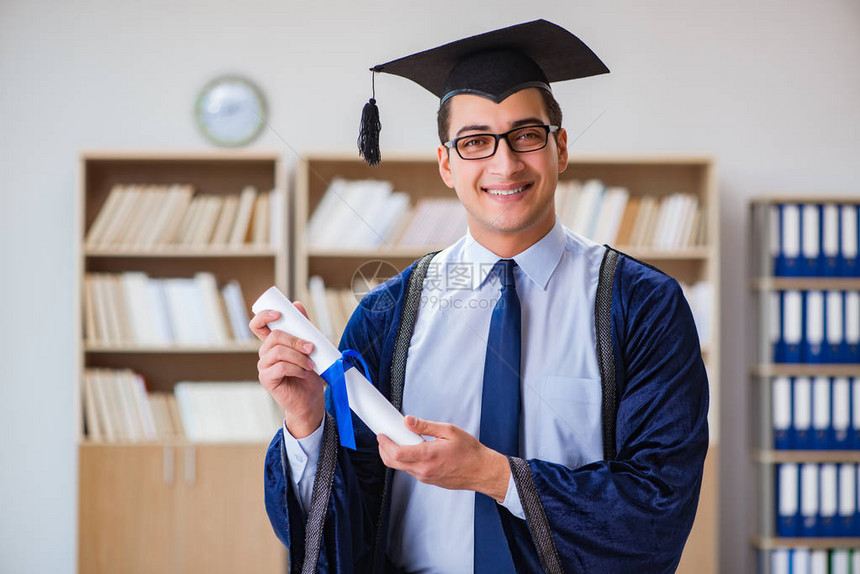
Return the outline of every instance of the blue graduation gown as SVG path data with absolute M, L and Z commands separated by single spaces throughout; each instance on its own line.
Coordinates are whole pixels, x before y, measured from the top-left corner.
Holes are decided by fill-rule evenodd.
M 611 328 L 618 398 L 615 460 L 594 462 L 574 469 L 537 459 L 512 461 L 516 483 L 528 520 L 517 519 L 502 507 L 498 507 L 518 572 L 541 572 L 541 565 L 534 541 L 541 526 L 548 527 L 564 572 L 672 572 L 676 568 L 695 516 L 708 440 L 708 386 L 696 330 L 689 307 L 676 281 L 650 266 L 620 254 L 613 283 L 611 313 Z M 317 571 L 322 572 L 397 572 L 385 558 L 390 495 L 383 501 L 385 469 L 379 456 L 375 435 L 355 416 L 356 452 L 337 447 L 337 460 Z M 357 350 L 364 356 L 375 384 L 385 396 L 391 396 L 390 368 L 407 286 L 414 264 L 364 298 L 346 328 L 339 348 Z M 305 526 L 284 456 L 283 436 L 279 430 L 270 445 L 265 462 L 265 503 L 275 533 L 291 553 L 291 572 L 300 572 L 304 557 Z M 546 516 L 541 524 L 531 518 L 536 515 Z M 327 397 L 327 412 L 333 413 Z

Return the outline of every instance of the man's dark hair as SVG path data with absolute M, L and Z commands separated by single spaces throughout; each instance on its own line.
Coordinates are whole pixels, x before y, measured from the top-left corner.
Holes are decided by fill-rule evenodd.
M 551 92 L 544 89 L 538 88 L 544 103 L 550 125 L 553 125 L 561 127 L 563 118 L 561 109 Z M 437 126 L 440 143 L 444 143 L 450 140 L 448 135 L 450 116 L 450 103 L 453 98 L 449 98 L 440 107 L 437 113 Z

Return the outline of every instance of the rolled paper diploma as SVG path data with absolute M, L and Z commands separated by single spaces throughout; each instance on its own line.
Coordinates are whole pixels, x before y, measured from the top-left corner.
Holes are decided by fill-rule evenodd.
M 372 385 L 358 369 L 351 367 L 344 372 L 348 399 L 351 410 L 376 434 L 384 434 L 399 445 L 415 445 L 423 442 L 423 438 L 405 427 L 402 414 Z M 256 314 L 266 310 L 278 311 L 281 315 L 277 320 L 267 323 L 270 329 L 283 331 L 313 343 L 314 349 L 310 356 L 314 364 L 314 371 L 319 374 L 323 373 L 337 360 L 341 357 L 341 353 L 274 285 L 263 293 L 252 306 L 252 311 Z

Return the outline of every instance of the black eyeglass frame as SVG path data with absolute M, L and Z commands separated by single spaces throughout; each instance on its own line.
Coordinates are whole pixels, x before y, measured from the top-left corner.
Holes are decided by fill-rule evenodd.
M 543 124 L 529 125 L 519 126 L 501 134 L 485 133 L 478 133 L 465 135 L 445 142 L 443 145 L 449 149 L 454 149 L 460 158 L 467 161 L 487 159 L 495 155 L 498 149 L 500 139 L 504 138 L 510 150 L 515 153 L 528 153 L 544 149 L 548 143 L 550 133 L 556 133 L 560 128 L 559 126 Z M 516 150 L 509 139 L 509 135 L 515 132 L 530 128 L 544 128 L 546 137 L 542 146 L 533 149 L 525 150 Z M 478 137 L 480 136 L 488 136 L 494 138 L 494 146 L 492 152 L 487 155 L 479 157 L 464 157 L 457 145 L 459 141 L 470 138 Z

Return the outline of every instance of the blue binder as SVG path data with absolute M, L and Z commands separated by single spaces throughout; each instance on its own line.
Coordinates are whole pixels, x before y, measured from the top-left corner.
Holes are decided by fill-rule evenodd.
M 821 264 L 822 259 L 821 240 L 821 206 L 816 204 L 806 204 L 802 206 L 800 222 L 801 234 L 801 275 L 808 277 L 817 277 L 822 275 Z
M 779 248 L 774 267 L 775 276 L 794 277 L 802 276 L 801 257 L 801 206 L 794 204 L 783 204 L 778 206 L 779 220 Z
M 838 483 L 839 492 L 838 503 L 837 536 L 856 536 L 857 494 L 857 481 L 856 474 L 857 468 L 855 464 L 849 463 L 839 464 Z
M 795 449 L 804 450 L 809 450 L 813 448 L 814 442 L 812 423 L 812 383 L 809 377 L 794 377 L 792 381 L 792 401 L 793 407 L 791 433 L 791 443 Z
M 831 380 L 832 392 L 832 440 L 830 448 L 837 450 L 850 450 L 853 444 L 852 417 L 851 382 L 847 377 L 838 377 Z
M 800 521 L 799 536 L 804 537 L 814 537 L 819 535 L 820 497 L 819 470 L 819 465 L 814 463 L 805 463 L 800 465 L 800 478 L 799 482 L 800 490 Z
M 804 297 L 801 291 L 790 290 L 782 292 L 782 313 L 781 320 L 783 345 L 782 362 L 789 363 L 800 363 L 802 359 L 802 349 L 804 326 Z
M 832 405 L 832 381 L 827 377 L 823 377 L 819 376 L 814 378 L 812 382 L 813 391 L 812 406 L 813 415 L 812 420 L 813 433 L 812 448 L 816 450 L 826 450 L 831 448 L 833 440 Z
M 860 363 L 860 292 L 852 290 L 844 293 L 844 329 L 845 341 L 843 357 L 843 362 L 850 363 Z
M 784 310 L 784 292 L 776 291 L 769 294 L 769 298 L 770 328 L 770 336 L 773 348 L 772 355 L 772 359 L 774 363 L 786 363 L 786 356 L 783 321 Z
M 841 275 L 840 228 L 840 206 L 835 204 L 824 204 L 821 208 L 821 255 L 820 270 L 823 275 L 829 277 L 836 277 Z
M 800 500 L 799 491 L 799 469 L 797 463 L 778 464 L 775 469 L 776 483 L 777 535 L 783 537 L 796 537 L 799 532 L 799 504 Z
M 860 276 L 860 263 L 858 263 L 858 245 L 860 242 L 860 206 L 853 204 L 842 204 L 840 208 L 840 274 L 845 277 L 855 277 Z
M 838 472 L 837 465 L 832 463 L 828 463 L 819 465 L 819 513 L 818 536 L 829 537 L 833 537 L 837 536 L 838 528 L 837 511 L 838 513 Z
M 792 409 L 792 383 L 790 378 L 786 377 L 776 377 L 771 380 L 772 400 L 772 423 L 774 443 L 774 448 L 778 450 L 787 450 L 793 448 Z
M 825 343 L 823 357 L 823 362 L 836 364 L 845 362 L 846 351 L 844 301 L 844 291 L 828 291 L 825 296 Z
M 824 292 L 820 291 L 805 291 L 804 295 L 803 314 L 803 343 L 801 353 L 801 361 L 809 363 L 822 363 L 824 355 L 825 323 Z

